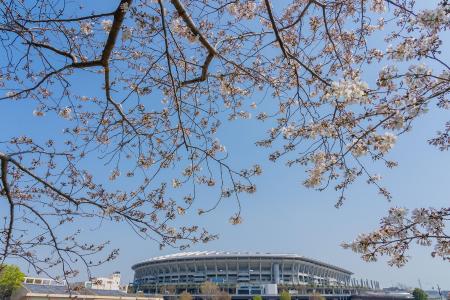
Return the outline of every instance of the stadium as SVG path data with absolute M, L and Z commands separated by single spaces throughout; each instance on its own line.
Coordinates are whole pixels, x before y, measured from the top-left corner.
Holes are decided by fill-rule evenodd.
M 140 291 L 144 293 L 163 293 L 170 289 L 170 293 L 179 293 L 183 291 L 187 291 L 194 294 L 198 294 L 200 285 L 206 281 L 214 282 L 222 289 L 234 295 L 243 294 L 241 295 L 270 294 L 269 289 L 278 288 L 297 289 L 311 287 L 343 288 L 352 286 L 351 278 L 352 272 L 320 261 L 293 254 L 250 253 L 246 252 L 222 252 L 205 251 L 201 252 L 187 252 L 151 258 L 131 266 L 135 273 L 133 285 L 136 292 Z

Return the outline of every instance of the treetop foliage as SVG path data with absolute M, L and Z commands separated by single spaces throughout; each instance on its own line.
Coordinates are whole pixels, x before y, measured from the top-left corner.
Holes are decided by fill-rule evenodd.
M 285 290 L 283 290 L 280 294 L 280 300 L 291 300 L 291 296 L 289 292 Z
M 9 296 L 16 290 L 21 287 L 24 280 L 25 275 L 20 271 L 19 267 L 12 265 L 0 265 L 0 296 L 2 299 Z
M 412 293 L 415 300 L 426 300 L 428 299 L 428 295 L 421 289 L 419 288 L 415 288 Z

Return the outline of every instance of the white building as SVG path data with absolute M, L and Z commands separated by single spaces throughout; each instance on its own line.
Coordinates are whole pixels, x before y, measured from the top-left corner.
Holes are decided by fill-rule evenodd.
M 107 277 L 97 277 L 93 278 L 89 281 L 85 281 L 85 287 L 90 289 L 105 290 L 123 290 L 120 285 L 121 277 L 120 272 L 114 272 L 111 276 Z

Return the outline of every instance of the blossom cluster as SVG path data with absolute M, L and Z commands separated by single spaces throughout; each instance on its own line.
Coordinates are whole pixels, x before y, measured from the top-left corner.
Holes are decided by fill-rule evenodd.
M 442 42 L 436 34 L 431 35 L 423 35 L 418 38 L 409 37 L 403 40 L 400 44 L 395 47 L 389 46 L 386 52 L 389 58 L 400 61 L 406 61 L 419 58 L 428 55 L 436 50 L 440 46 Z
M 385 2 L 384 0 L 372 0 L 371 10 L 375 12 L 376 13 L 384 13 L 386 11 L 386 7 Z
M 437 30 L 442 27 L 446 27 L 450 25 L 450 15 L 448 10 L 439 7 L 432 10 L 427 9 L 420 12 L 417 17 L 415 21 L 416 23 L 425 28 L 433 30 Z
M 178 17 L 179 18 L 176 18 L 172 19 L 170 26 L 171 30 L 175 33 L 187 39 L 188 41 L 192 43 L 194 42 L 198 39 L 186 25 L 182 19 Z
M 446 260 L 450 260 L 450 244 L 447 240 L 447 234 L 444 229 L 450 213 L 450 208 L 436 209 L 416 208 L 411 211 L 402 207 L 394 207 L 389 210 L 388 215 L 382 219 L 380 228 L 368 234 L 361 234 L 352 242 L 343 244 L 343 248 L 349 248 L 353 251 L 362 255 L 362 258 L 367 261 L 376 261 L 379 256 L 385 255 L 390 256 L 389 264 L 401 267 L 408 261 L 407 251 L 410 247 L 410 244 L 414 242 L 419 245 L 424 246 L 431 246 L 434 239 L 434 251 L 430 254 L 434 257 L 438 256 Z
M 342 79 L 338 81 L 333 82 L 330 88 L 324 96 L 326 100 L 333 99 L 339 101 L 341 101 L 346 104 L 366 104 L 371 102 L 368 96 L 368 91 L 369 87 L 367 83 L 357 78 L 355 79 Z
M 257 1 L 252 0 L 248 1 L 243 1 L 237 0 L 239 1 L 233 1 L 235 2 L 229 4 L 227 7 L 229 13 L 234 16 L 238 19 L 252 19 L 255 17 L 258 6 L 256 2 Z

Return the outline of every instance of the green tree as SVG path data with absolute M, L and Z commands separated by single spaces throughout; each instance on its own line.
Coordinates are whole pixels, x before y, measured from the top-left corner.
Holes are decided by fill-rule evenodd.
M 260 295 L 257 295 L 253 296 L 252 300 L 263 300 L 262 296 Z
M 415 300 L 426 300 L 428 299 L 428 295 L 421 289 L 419 288 L 415 288 L 413 292 L 413 296 Z
M 280 295 L 280 300 L 291 300 L 291 296 L 288 291 L 282 291 Z
M 12 292 L 19 288 L 20 288 L 25 276 L 16 265 L 2 265 L 0 268 L 0 295 L 1 299 L 4 299 L 12 294 Z

